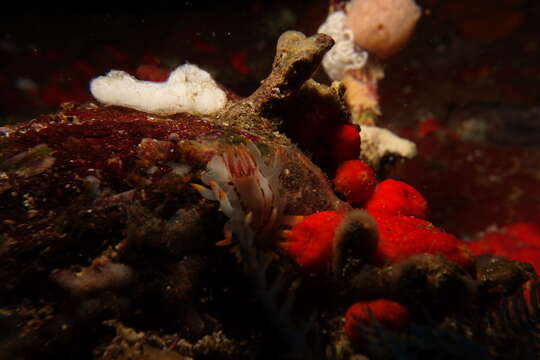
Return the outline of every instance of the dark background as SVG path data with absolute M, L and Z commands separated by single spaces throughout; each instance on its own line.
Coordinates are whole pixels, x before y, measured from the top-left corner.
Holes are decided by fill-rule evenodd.
M 194 1 L 151 1 L 146 3 L 93 1 L 67 4 L 16 2 L 10 11 L 0 15 L 0 123 L 15 122 L 45 111 L 52 111 L 63 101 L 90 101 L 86 86 L 90 79 L 112 69 L 120 69 L 134 73 L 137 66 L 147 63 L 165 68 L 172 68 L 187 61 L 201 66 L 211 72 L 217 80 L 240 95 L 249 95 L 269 71 L 277 38 L 283 31 L 293 29 L 312 35 L 326 16 L 328 5 L 326 0 L 267 1 L 245 0 L 221 1 L 198 0 Z M 380 86 L 385 116 L 384 121 L 407 123 L 416 121 L 419 112 L 433 112 L 444 119 L 453 107 L 477 102 L 528 105 L 539 102 L 540 25 L 540 6 L 536 0 L 420 0 L 424 13 L 414 37 L 406 49 L 387 63 L 387 75 Z M 31 91 L 22 89 L 20 79 L 30 80 L 37 86 Z

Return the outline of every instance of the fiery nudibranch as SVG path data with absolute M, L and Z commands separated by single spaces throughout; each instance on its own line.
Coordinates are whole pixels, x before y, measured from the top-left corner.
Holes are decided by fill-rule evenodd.
M 277 148 L 268 165 L 266 164 L 261 153 L 255 144 L 250 141 L 245 144 L 236 145 L 232 146 L 222 153 L 214 155 L 207 165 L 206 171 L 200 178 L 207 187 L 197 184 L 192 184 L 206 200 L 220 201 L 220 209 L 229 219 L 224 228 L 225 234 L 225 243 L 230 242 L 233 233 L 238 236 L 248 230 L 253 231 L 261 241 L 272 241 L 276 238 L 279 225 L 283 216 L 283 211 L 285 203 L 280 193 L 279 178 L 282 168 L 281 156 L 282 152 L 281 148 Z M 244 229 L 249 224 L 250 229 Z

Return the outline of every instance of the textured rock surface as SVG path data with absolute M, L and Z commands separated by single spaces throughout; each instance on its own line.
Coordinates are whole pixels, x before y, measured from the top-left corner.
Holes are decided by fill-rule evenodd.
M 311 75 L 332 41 L 323 35 L 307 38 L 298 32 L 284 34 L 279 44 L 273 72 L 253 96 L 236 102 L 215 117 L 203 118 L 185 113 L 167 117 L 154 115 L 120 107 L 65 103 L 58 112 L 5 128 L 0 143 L 0 235 L 0 281 L 4 282 L 0 292 L 8 337 L 0 343 L 3 355 L 27 358 L 39 350 L 45 358 L 54 358 L 58 352 L 68 351 L 76 357 L 87 357 L 92 351 L 104 359 L 139 358 L 181 359 L 186 357 L 235 358 L 252 355 L 253 345 L 249 340 L 254 324 L 241 322 L 237 329 L 225 335 L 221 332 L 238 306 L 256 310 L 249 296 L 236 304 L 228 304 L 246 296 L 245 278 L 227 249 L 214 246 L 222 238 L 225 219 L 214 202 L 204 200 L 190 184 L 197 183 L 212 157 L 246 142 L 255 143 L 266 161 L 278 151 L 281 171 L 276 196 L 283 198 L 286 215 L 305 215 L 322 210 L 349 209 L 348 205 L 336 198 L 327 176 L 284 136 L 275 131 L 275 125 L 266 116 L 276 118 L 279 101 L 290 99 Z M 150 341 L 144 330 L 163 328 L 185 343 L 172 350 L 162 342 Z M 116 323 L 107 323 L 112 318 L 138 330 L 132 330 Z M 28 333 L 25 341 L 16 340 Z

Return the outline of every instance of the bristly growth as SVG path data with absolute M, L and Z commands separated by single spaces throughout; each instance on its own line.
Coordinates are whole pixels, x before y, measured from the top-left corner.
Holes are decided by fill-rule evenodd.
M 513 296 L 505 298 L 495 311 L 490 314 L 490 324 L 495 332 L 499 332 L 507 335 L 516 340 L 515 358 L 526 359 L 536 359 L 540 358 L 540 280 L 530 280 Z

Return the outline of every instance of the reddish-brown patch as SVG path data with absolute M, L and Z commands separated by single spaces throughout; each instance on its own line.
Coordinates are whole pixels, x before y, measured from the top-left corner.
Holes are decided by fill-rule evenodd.
M 540 181 L 534 172 L 537 167 L 534 156 L 529 153 L 535 149 L 523 147 L 470 143 L 439 134 L 432 133 L 422 138 L 416 138 L 419 155 L 411 160 L 400 164 L 390 172 L 391 176 L 404 179 L 423 194 L 430 206 L 430 219 L 449 232 L 459 236 L 475 234 L 484 230 L 494 224 L 502 226 L 515 222 L 525 222 L 540 223 Z
M 29 122 L 20 124 L 12 129 L 9 136 L 0 140 L 0 152 L 3 159 L 9 160 L 14 156 L 42 144 L 46 144 L 55 163 L 44 171 L 32 176 L 22 176 L 16 170 L 7 168 L 8 180 L 2 182 L 3 192 L 0 196 L 0 218 L 7 220 L 0 226 L 0 230 L 11 236 L 19 237 L 27 233 L 41 238 L 40 229 L 49 229 L 61 213 L 68 214 L 70 206 L 89 201 L 104 191 L 114 195 L 135 188 L 136 198 L 151 205 L 167 202 L 167 198 L 178 196 L 188 180 L 174 173 L 173 168 L 184 165 L 201 169 L 211 155 L 211 147 L 188 145 L 192 142 L 208 142 L 241 135 L 190 114 L 179 114 L 169 119 L 119 107 L 87 106 L 66 106 L 56 114 L 40 116 Z
M 410 317 L 408 309 L 396 302 L 385 299 L 379 299 L 375 300 L 358 302 L 350 306 L 345 315 L 345 332 L 352 343 L 356 346 L 361 346 L 364 340 L 362 336 L 361 326 L 367 327 L 375 320 L 388 329 L 400 332 L 405 330 L 408 326 L 410 322 Z

